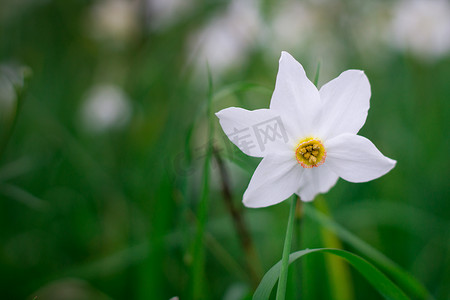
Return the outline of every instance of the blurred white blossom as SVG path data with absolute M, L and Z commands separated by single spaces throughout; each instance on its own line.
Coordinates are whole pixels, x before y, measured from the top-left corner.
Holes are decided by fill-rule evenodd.
M 390 29 L 390 14 L 392 5 L 388 5 L 384 2 L 374 1 L 368 2 L 361 2 L 353 7 L 347 18 L 346 28 L 346 32 L 352 45 L 352 51 L 356 52 L 362 64 L 371 68 L 383 68 L 388 62 L 391 53 L 386 46 L 386 34 Z
M 128 41 L 135 36 L 139 28 L 137 3 L 136 1 L 118 0 L 100 0 L 92 6 L 89 17 L 87 29 L 90 36 L 100 41 L 105 41 L 117 44 L 122 44 Z
M 336 15 L 340 15 L 342 9 L 340 1 L 325 0 L 319 1 L 303 1 L 286 0 L 280 1 L 269 18 L 268 22 L 268 27 L 265 33 L 264 43 L 269 49 L 267 60 L 272 61 L 273 56 L 279 55 L 282 50 L 286 50 L 297 54 L 310 64 L 305 66 L 310 70 L 314 70 L 320 60 L 326 67 L 321 69 L 320 74 L 320 81 L 332 77 L 339 69 L 344 67 L 339 65 L 342 61 L 341 57 L 343 54 L 341 42 L 339 38 L 335 33 L 336 25 L 335 23 Z
M 443 56 L 450 52 L 450 2 L 446 0 L 403 0 L 396 5 L 393 10 L 393 15 L 391 33 L 391 40 L 394 46 L 401 50 L 408 51 L 420 58 L 426 60 L 433 60 Z
M 278 56 L 282 49 L 295 49 L 301 47 L 305 47 L 307 41 L 317 34 L 317 30 L 320 26 L 320 19 L 318 14 L 312 9 L 311 5 L 303 2 L 289 1 L 284 1 L 277 7 L 273 16 L 270 28 L 272 31 L 270 37 L 271 42 L 270 45 Z
M 25 83 L 25 79 L 31 75 L 31 71 L 28 67 L 17 65 L 12 63 L 0 64 L 0 120 L 2 120 L 10 118 L 12 113 L 14 113 L 17 105 L 17 94 L 23 87 Z
M 83 127 L 88 131 L 95 133 L 99 133 L 124 127 L 130 119 L 132 111 L 131 103 L 121 88 L 113 85 L 101 85 L 93 87 L 89 92 L 81 108 L 80 115 Z
M 4 115 L 8 115 L 11 110 L 13 107 L 16 99 L 16 95 L 13 84 L 12 83 L 4 74 L 0 74 L 0 116 L 2 119 Z
M 214 18 L 203 28 L 190 37 L 189 44 L 189 52 L 200 67 L 204 69 L 207 61 L 213 72 L 221 73 L 244 62 L 252 48 L 256 43 L 262 27 L 262 24 L 259 7 L 256 1 L 250 0 L 233 0 L 229 5 L 224 13 Z
M 182 15 L 184 15 L 188 12 L 194 8 L 195 1 L 191 0 L 146 0 L 146 7 L 147 21 L 151 29 L 158 30 L 163 29 L 172 25 L 178 21 Z

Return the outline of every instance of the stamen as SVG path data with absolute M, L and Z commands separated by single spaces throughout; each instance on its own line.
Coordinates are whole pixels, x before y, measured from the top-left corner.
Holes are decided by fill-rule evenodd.
M 299 163 L 305 168 L 310 168 L 317 167 L 324 163 L 326 156 L 326 152 L 324 146 L 320 140 L 310 137 L 304 139 L 300 141 L 296 149 L 296 158 Z

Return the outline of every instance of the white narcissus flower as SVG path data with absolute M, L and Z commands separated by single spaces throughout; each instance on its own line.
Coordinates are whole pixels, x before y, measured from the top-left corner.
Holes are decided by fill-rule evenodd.
M 248 207 L 265 207 L 279 203 L 295 193 L 304 201 L 312 201 L 317 194 L 327 192 L 337 181 L 339 177 L 351 182 L 367 182 L 388 173 L 397 162 L 384 156 L 369 139 L 356 134 L 365 123 L 371 94 L 369 81 L 363 71 L 351 70 L 343 72 L 340 76 L 324 85 L 319 91 L 307 77 L 303 68 L 288 52 L 282 52 L 275 88 L 269 108 L 250 111 L 241 108 L 231 107 L 220 111 L 216 114 L 224 131 L 231 141 L 247 155 L 263 158 L 256 170 L 243 197 L 243 203 Z

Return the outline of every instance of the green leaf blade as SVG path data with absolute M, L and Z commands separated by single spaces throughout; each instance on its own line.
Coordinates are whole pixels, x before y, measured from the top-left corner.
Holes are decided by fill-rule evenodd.
M 426 288 L 417 280 L 411 275 L 405 271 L 393 261 L 382 253 L 364 241 L 359 238 L 349 231 L 322 213 L 310 206 L 305 205 L 305 215 L 306 215 L 333 232 L 342 240 L 348 243 L 369 258 L 396 280 L 399 285 L 411 295 L 420 299 L 432 299 L 432 297 Z
M 318 249 L 307 249 L 295 252 L 290 255 L 289 260 L 289 264 L 304 256 L 313 253 L 329 253 L 341 257 L 349 263 L 363 275 L 372 285 L 377 291 L 387 299 L 400 300 L 409 299 L 395 284 L 375 267 L 364 259 L 350 252 L 338 249 L 324 248 Z M 279 272 L 281 267 L 281 262 L 277 262 L 266 274 L 254 294 L 253 300 L 262 300 L 269 299 L 272 290 L 278 279 Z

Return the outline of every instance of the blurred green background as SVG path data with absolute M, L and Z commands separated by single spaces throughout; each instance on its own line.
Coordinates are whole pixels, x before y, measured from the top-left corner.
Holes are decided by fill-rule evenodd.
M 259 160 L 244 156 L 227 140 L 212 113 L 231 105 L 252 109 L 268 107 L 274 84 L 281 50 L 288 51 L 305 66 L 308 76 L 313 79 L 317 64 L 321 63 L 319 86 L 351 68 L 365 70 L 373 89 L 368 119 L 360 134 L 371 139 L 384 154 L 398 161 L 397 166 L 385 176 L 369 183 L 351 184 L 340 179 L 331 191 L 317 200 L 316 206 L 323 211 L 324 202 L 335 221 L 386 255 L 424 284 L 436 299 L 450 299 L 449 211 L 450 145 L 450 5 L 447 0 L 419 1 L 363 1 L 341 0 L 302 1 L 124 0 L 1 0 L 0 7 L 0 292 L 3 299 L 116 299 L 168 299 L 172 297 L 212 299 L 248 299 L 264 272 L 281 258 L 288 208 L 287 202 L 263 209 L 244 209 L 240 199 Z M 334 278 L 329 258 L 319 254 L 292 266 L 288 285 L 289 299 L 382 299 L 360 274 L 343 265 L 340 270 L 349 276 Z M 232 198 L 223 193 L 218 159 L 211 160 L 209 183 L 204 181 L 203 163 L 208 153 L 207 99 L 209 81 L 207 64 L 211 72 L 213 99 L 210 116 L 214 125 L 213 142 L 228 174 Z M 301 218 L 292 250 L 331 246 L 322 227 L 307 216 Z M 257 255 L 247 255 L 229 209 L 242 218 Z M 371 258 L 333 236 L 331 244 Z M 198 224 L 206 226 L 200 251 L 195 249 Z M 194 268 L 201 269 L 199 290 L 194 292 Z M 333 290 L 333 283 L 347 288 L 346 296 Z M 198 207 L 203 194 L 206 205 Z

